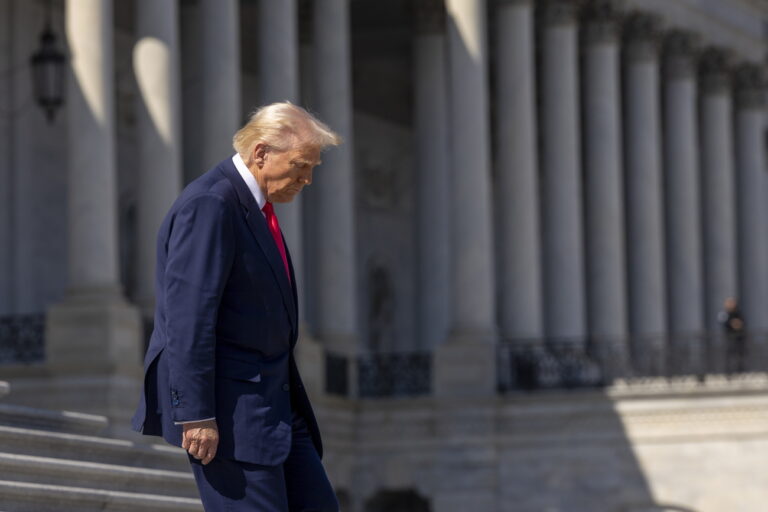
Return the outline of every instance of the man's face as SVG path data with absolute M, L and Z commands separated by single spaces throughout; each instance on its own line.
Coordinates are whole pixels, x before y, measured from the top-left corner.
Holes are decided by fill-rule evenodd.
M 290 202 L 305 186 L 311 184 L 314 167 L 320 163 L 320 148 L 316 146 L 303 145 L 284 151 L 279 151 L 258 143 L 252 154 L 250 169 L 269 202 L 278 203 Z

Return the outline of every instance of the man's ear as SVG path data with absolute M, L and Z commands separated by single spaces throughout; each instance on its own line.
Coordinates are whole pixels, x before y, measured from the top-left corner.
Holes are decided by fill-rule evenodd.
M 266 159 L 267 151 L 267 146 L 262 143 L 258 143 L 254 148 L 252 155 L 251 155 L 254 162 L 261 168 L 264 164 Z

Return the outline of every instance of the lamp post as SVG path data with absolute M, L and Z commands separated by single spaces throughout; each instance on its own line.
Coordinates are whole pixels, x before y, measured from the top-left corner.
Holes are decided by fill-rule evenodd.
M 58 49 L 56 37 L 51 28 L 50 17 L 50 4 L 49 12 L 45 27 L 40 37 L 40 47 L 30 58 L 31 65 L 33 90 L 37 104 L 44 109 L 49 122 L 53 122 L 57 109 L 64 103 L 65 65 L 65 55 Z

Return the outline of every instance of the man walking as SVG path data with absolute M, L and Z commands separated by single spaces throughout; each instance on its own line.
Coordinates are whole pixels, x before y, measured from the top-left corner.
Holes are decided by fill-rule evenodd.
M 339 511 L 337 500 L 321 463 L 322 446 L 318 427 L 292 354 L 298 335 L 297 291 L 290 255 L 273 208 L 273 202 L 290 202 L 312 179 L 313 168 L 319 163 L 323 148 L 340 144 L 340 138 L 324 124 L 301 108 L 286 102 L 261 107 L 234 136 L 235 153 L 188 185 L 169 210 L 158 233 L 155 324 L 145 359 L 145 387 L 132 426 L 147 435 L 157 435 L 187 451 L 206 511 L 313 512 Z
M 746 362 L 746 328 L 745 323 L 740 311 L 737 300 L 733 297 L 729 297 L 724 302 L 723 309 L 719 314 L 718 319 L 723 327 L 726 343 L 726 372 L 729 374 L 745 372 Z

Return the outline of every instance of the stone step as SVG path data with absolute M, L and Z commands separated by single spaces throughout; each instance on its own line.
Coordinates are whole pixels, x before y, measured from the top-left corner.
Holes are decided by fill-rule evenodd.
M 106 430 L 109 425 L 108 419 L 104 416 L 67 411 L 56 411 L 4 403 L 0 403 L 0 425 L 10 426 L 79 434 L 97 434 Z
M 122 491 L 129 490 L 133 492 L 193 498 L 198 498 L 198 492 L 190 469 L 185 472 L 140 468 L 126 466 L 69 460 L 55 458 L 13 454 L 0 452 L 0 474 L 6 480 L 20 482 L 32 482 L 40 484 L 94 488 L 102 490 Z
M 182 449 L 167 445 L 135 443 L 131 441 L 76 434 L 54 432 L 42 430 L 0 425 L 0 452 L 15 454 L 76 460 L 86 462 L 91 462 L 176 471 L 189 471 L 189 464 L 186 453 Z
M 195 499 L 148 494 L 56 485 L 0 480 L 0 506 L 4 512 L 94 512 L 98 511 L 121 512 L 147 511 L 160 512 L 202 512 L 203 508 L 199 500 Z

